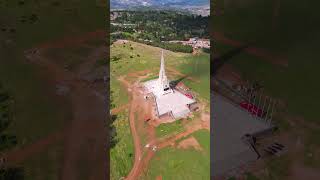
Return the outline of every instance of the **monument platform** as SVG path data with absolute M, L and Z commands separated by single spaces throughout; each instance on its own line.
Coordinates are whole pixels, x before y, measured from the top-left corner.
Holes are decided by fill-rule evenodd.
M 158 79 L 153 79 L 155 80 L 151 80 L 144 83 L 145 88 L 148 93 L 152 93 L 155 96 L 156 104 L 158 118 L 164 115 L 171 114 L 175 119 L 185 117 L 190 113 L 189 105 L 197 102 L 195 100 L 188 97 L 180 92 L 173 89 L 172 88 L 173 92 L 172 93 L 164 94 L 164 95 L 157 90 L 157 85 Z

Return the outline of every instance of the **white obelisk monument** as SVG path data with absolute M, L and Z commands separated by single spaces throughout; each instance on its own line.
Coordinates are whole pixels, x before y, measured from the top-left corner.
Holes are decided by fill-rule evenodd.
M 169 87 L 169 82 L 165 73 L 165 67 L 164 60 L 163 51 L 162 49 L 161 56 L 161 63 L 160 67 L 159 76 L 157 84 L 158 88 L 158 94 L 163 95 L 170 93 L 172 93 L 173 92 L 170 86 Z

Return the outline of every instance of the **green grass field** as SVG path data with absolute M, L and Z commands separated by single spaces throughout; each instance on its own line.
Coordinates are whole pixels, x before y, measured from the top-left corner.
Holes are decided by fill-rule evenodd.
M 130 130 L 129 121 L 127 114 L 128 114 L 128 110 L 118 115 L 117 119 L 113 123 L 116 129 L 117 134 L 116 138 L 118 142 L 116 144 L 111 150 L 110 148 L 110 173 L 111 171 L 110 178 L 113 180 L 118 180 L 118 179 L 127 175 L 131 169 L 133 164 L 134 156 L 134 147 L 132 138 Z
M 53 5 L 53 1 L 24 1 L 24 5 L 19 5 L 18 0 L 0 2 L 0 23 L 1 29 L 7 29 L 0 31 L 0 54 L 1 58 L 0 65 L 0 80 L 9 91 L 15 100 L 14 107 L 14 119 L 8 130 L 11 133 L 17 136 L 18 142 L 17 148 L 34 142 L 62 129 L 71 118 L 70 107 L 66 99 L 60 98 L 55 95 L 55 86 L 49 85 L 46 70 L 28 62 L 24 55 L 23 51 L 35 47 L 40 44 L 56 40 L 65 36 L 69 36 L 78 35 L 85 32 L 105 28 L 104 12 L 104 7 L 99 7 L 94 3 L 75 0 L 60 1 L 60 6 Z M 61 165 L 62 146 L 63 142 L 59 144 L 54 144 L 47 149 L 36 156 L 28 158 L 22 163 L 25 170 L 25 179 L 57 179 Z M 33 23 L 30 20 L 33 15 L 39 19 Z M 11 43 L 5 44 L 6 41 Z M 76 51 L 72 53 L 80 53 Z M 22 19 L 25 19 L 24 23 Z
M 117 43 L 113 44 L 111 48 L 111 60 L 113 57 L 117 57 L 120 59 L 116 61 L 111 61 L 111 74 L 116 76 L 125 75 L 131 72 L 146 70 L 150 70 L 155 72 L 159 70 L 160 62 L 161 49 L 159 48 L 146 45 L 134 42 L 129 41 L 129 42 L 125 44 L 121 44 Z M 170 65 L 179 63 L 179 60 L 187 56 L 187 54 L 180 53 L 176 53 L 169 51 L 164 51 L 166 66 L 170 66 Z
M 210 97 L 210 63 L 209 58 L 210 60 L 210 55 L 205 53 L 202 54 L 194 56 L 190 56 L 186 58 L 185 62 L 178 67 L 181 73 L 185 74 L 197 80 L 197 82 L 186 79 L 183 80 L 184 83 L 201 97 L 209 101 Z
M 156 128 L 156 136 L 159 137 L 164 137 L 179 133 L 180 132 L 184 131 L 184 129 L 185 129 L 183 124 L 182 124 L 181 120 L 177 120 L 177 121 L 171 123 L 167 123 L 161 124 Z
M 139 71 L 150 70 L 152 75 L 141 80 L 145 81 L 156 78 L 159 70 L 161 50 L 162 49 L 134 42 L 129 42 L 125 44 L 114 43 L 111 48 L 111 61 L 110 65 L 111 73 L 111 90 L 115 92 L 114 99 L 115 108 L 128 101 L 127 96 L 123 87 L 117 79 L 120 76 L 126 75 L 133 72 Z M 176 53 L 169 51 L 164 51 L 166 67 L 173 68 L 199 81 L 199 83 L 197 84 L 186 79 L 182 81 L 203 98 L 209 98 L 209 83 L 210 63 L 208 54 L 203 53 L 197 56 L 194 56 L 190 54 Z M 175 149 L 167 148 L 158 152 L 157 157 L 161 158 L 161 165 L 166 166 L 177 166 L 171 163 L 178 163 L 178 168 L 166 171 L 162 166 L 152 165 L 150 171 L 151 173 L 146 176 L 154 179 L 157 175 L 153 172 L 162 172 L 166 174 L 165 179 L 172 179 L 176 173 L 180 174 L 180 178 L 188 177 L 187 168 L 189 168 L 193 165 L 192 161 L 197 161 L 198 165 L 202 164 L 200 168 L 196 169 L 194 173 L 193 171 L 194 177 L 209 177 L 209 162 L 208 154 L 205 155 L 194 150 L 179 151 Z M 157 137 L 162 137 L 180 132 L 184 130 L 184 128 L 180 121 L 175 121 L 177 122 L 166 124 L 162 124 L 156 128 L 156 133 Z M 112 161 L 115 163 L 110 172 L 114 171 L 112 177 L 117 178 L 121 176 L 119 171 L 124 172 L 123 167 L 129 167 L 128 165 L 124 165 L 122 161 Z M 130 159 L 124 151 L 117 150 L 117 152 L 111 153 L 111 158 L 116 157 L 120 157 Z M 200 143 L 204 143 L 204 147 L 208 146 L 202 141 L 207 141 L 209 144 L 209 133 L 206 137 L 199 135 Z M 180 78 L 180 77 L 167 71 L 169 79 L 174 80 Z M 118 130 L 120 137 L 130 139 L 124 135 L 120 135 L 130 132 Z M 176 160 L 172 162 L 167 158 L 172 155 L 177 155 Z M 138 134 L 142 140 L 142 144 L 146 143 L 144 134 Z M 127 79 L 134 81 L 138 80 L 134 77 L 127 76 Z M 187 160 L 182 160 L 186 157 L 193 157 Z M 127 139 L 122 142 L 130 143 Z M 154 159 L 151 161 L 159 161 Z M 129 164 L 130 160 L 126 160 Z
M 209 131 L 204 130 L 200 130 L 190 135 L 196 138 L 199 143 L 203 149 L 202 151 L 198 151 L 191 149 L 179 149 L 168 147 L 157 152 L 155 156 L 151 161 L 148 169 L 143 175 L 140 179 L 154 179 L 159 176 L 162 176 L 162 179 L 192 180 L 195 179 L 210 179 L 210 136 Z
M 289 109 L 290 113 L 303 116 L 308 121 L 319 123 L 316 113 L 318 104 L 314 99 L 320 99 L 318 92 L 320 86 L 315 82 L 317 75 L 318 58 L 317 45 L 320 39 L 318 27 L 310 23 L 320 18 L 313 13 L 316 12 L 315 5 L 320 2 L 314 0 L 309 2 L 281 1 L 281 7 L 274 32 L 269 33 L 273 8 L 272 4 L 268 1 L 254 2 L 249 3 L 241 8 L 233 8 L 225 9 L 225 15 L 215 17 L 215 26 L 218 31 L 224 32 L 226 36 L 232 39 L 239 40 L 246 42 L 253 38 L 257 42 L 256 46 L 265 48 L 272 53 L 281 54 L 289 60 L 289 68 L 282 68 L 275 66 L 256 57 L 243 53 L 233 57 L 230 61 L 246 78 L 257 79 L 263 81 L 266 88 L 269 93 L 286 101 L 290 104 Z M 218 41 L 216 48 L 217 54 L 222 54 L 227 52 L 233 48 Z M 238 20 L 243 19 L 251 14 L 258 14 L 245 21 Z M 263 28 L 262 23 L 267 24 L 269 28 Z M 247 22 L 246 26 L 238 24 Z M 258 30 L 260 26 L 264 30 Z M 254 34 L 249 30 L 256 31 Z M 293 13 L 298 11 L 301 13 Z
M 149 70 L 156 75 L 155 76 L 151 76 L 142 80 L 145 81 L 157 76 L 156 74 L 158 73 L 160 64 L 160 57 L 161 49 L 159 48 L 146 45 L 130 41 L 125 44 L 121 44 L 117 43 L 113 44 L 111 50 L 111 58 L 116 57 L 119 59 L 115 61 L 111 61 L 111 75 L 116 77 L 121 75 L 125 75 L 131 72 L 141 71 L 145 70 Z M 180 72 L 190 77 L 195 79 L 197 82 L 190 81 L 189 79 L 183 79 L 182 82 L 189 86 L 193 90 L 201 97 L 205 99 L 209 100 L 210 94 L 210 60 L 210 55 L 206 53 L 202 53 L 198 55 L 194 55 L 183 53 L 177 53 L 169 51 L 164 52 L 166 67 L 170 67 L 176 69 Z M 167 71 L 169 78 L 173 78 L 170 80 L 175 80 L 181 78 L 180 76 L 174 75 Z
M 110 81 L 110 91 L 112 95 L 112 101 L 114 105 L 111 106 L 114 106 L 116 108 L 121 106 L 122 105 L 127 104 L 129 99 L 127 90 L 125 88 L 114 76 L 111 76 Z
M 304 165 L 315 167 L 319 167 L 319 157 L 315 156 L 311 158 L 307 154 L 316 154 L 320 147 L 315 140 L 319 138 L 317 133 L 314 133 L 315 129 L 310 126 L 305 127 L 301 126 L 297 129 L 290 126 L 287 121 L 288 115 L 292 117 L 302 117 L 305 124 L 312 123 L 319 124 L 320 122 L 317 116 L 318 103 L 320 86 L 317 82 L 319 62 L 318 44 L 320 37 L 319 33 L 320 28 L 313 23 L 318 22 L 320 17 L 316 14 L 319 1 L 314 0 L 301 2 L 288 0 L 280 1 L 280 6 L 278 15 L 273 23 L 273 13 L 276 1 L 249 1 L 240 7 L 224 6 L 224 15 L 213 17 L 215 31 L 223 32 L 226 37 L 243 42 L 255 42 L 254 45 L 265 49 L 272 53 L 281 55 L 288 59 L 289 65 L 286 69 L 271 64 L 254 56 L 245 53 L 241 53 L 231 58 L 229 63 L 242 73 L 245 78 L 253 80 L 260 80 L 264 85 L 267 93 L 286 102 L 288 106 L 284 112 L 287 112 L 287 117 L 275 117 L 276 124 L 280 126 L 280 130 L 290 131 L 294 134 L 304 130 L 303 137 L 306 149 L 301 154 L 304 158 Z M 272 172 L 269 178 L 278 179 L 283 179 L 289 171 L 292 156 L 273 160 L 267 166 Z M 226 53 L 233 48 L 218 41 L 214 47 L 216 51 L 219 55 Z M 274 29 L 271 28 L 274 22 Z

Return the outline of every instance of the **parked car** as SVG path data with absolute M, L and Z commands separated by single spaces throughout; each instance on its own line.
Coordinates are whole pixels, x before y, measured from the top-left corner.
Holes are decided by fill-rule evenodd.
M 251 103 L 249 103 L 245 101 L 244 101 L 240 103 L 240 106 L 245 109 L 250 113 L 253 115 L 255 115 L 259 117 L 264 117 L 266 114 L 262 109 L 258 107 Z

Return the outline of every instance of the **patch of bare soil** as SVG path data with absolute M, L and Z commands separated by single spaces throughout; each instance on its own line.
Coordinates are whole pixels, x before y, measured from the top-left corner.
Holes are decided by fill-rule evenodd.
M 202 149 L 201 145 L 198 142 L 193 136 L 192 136 L 188 138 L 183 140 L 178 144 L 177 148 L 185 149 L 194 148 L 196 150 L 201 151 Z
M 125 110 L 128 109 L 129 105 L 130 104 L 126 104 L 124 105 L 123 105 L 119 107 L 115 108 L 111 110 L 111 114 L 114 115 L 120 113 L 120 112 Z
M 162 180 L 162 176 L 160 175 L 156 177 L 156 180 Z

